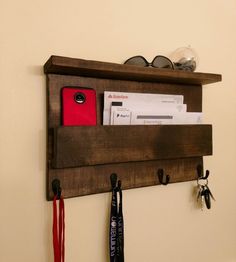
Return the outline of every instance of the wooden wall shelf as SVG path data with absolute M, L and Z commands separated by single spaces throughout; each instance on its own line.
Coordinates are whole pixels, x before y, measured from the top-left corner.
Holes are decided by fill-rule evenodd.
M 204 85 L 221 81 L 221 75 L 217 74 L 201 73 L 195 73 L 183 71 L 161 69 L 146 67 L 142 67 L 111 63 L 72 58 L 57 56 L 51 56 L 45 65 L 44 70 L 46 74 L 52 74 L 73 75 L 84 76 L 109 79 L 128 80 L 139 81 L 172 83 Z
M 147 93 L 178 94 L 184 95 L 184 102 L 187 106 L 189 112 L 202 112 L 202 85 L 221 81 L 221 75 L 215 74 L 197 73 L 151 68 L 142 68 L 133 66 L 71 58 L 52 56 L 45 64 L 44 69 L 47 79 L 48 133 L 47 158 L 47 199 L 51 200 L 53 196 L 51 184 L 54 178 L 60 179 L 65 198 L 105 192 L 110 191 L 110 173 L 117 173 L 118 178 L 122 180 L 122 187 L 125 189 L 156 185 L 160 184 L 157 175 L 157 169 L 162 168 L 170 177 L 170 183 L 188 181 L 197 179 L 197 165 L 203 165 L 203 156 L 212 154 L 212 125 L 174 125 L 152 126 L 102 126 L 103 98 L 104 91 L 113 91 Z M 97 98 L 97 126 L 91 126 L 65 127 L 61 126 L 61 89 L 65 86 L 77 86 L 95 88 Z

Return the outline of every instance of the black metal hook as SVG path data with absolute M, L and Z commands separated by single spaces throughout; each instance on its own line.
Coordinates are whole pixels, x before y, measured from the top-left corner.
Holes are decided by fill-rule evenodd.
M 114 189 L 116 188 L 117 180 L 117 174 L 113 173 L 110 175 L 111 186 L 113 190 Z
M 158 169 L 158 176 L 160 184 L 165 185 L 167 185 L 168 184 L 170 180 L 170 176 L 169 175 L 164 175 L 164 171 L 163 169 Z M 164 176 L 165 176 L 165 182 L 164 180 Z
M 204 174 L 203 170 L 203 166 L 202 165 L 198 165 L 197 168 L 197 172 L 199 180 L 200 179 L 204 179 L 205 180 L 209 177 L 210 173 L 210 171 L 208 170 L 206 170 L 206 173 L 204 177 L 203 172 Z
M 59 199 L 61 198 L 61 194 L 62 190 L 60 184 L 60 180 L 58 179 L 54 179 L 52 182 L 52 190 L 54 194 L 55 197 L 56 195 L 58 200 Z

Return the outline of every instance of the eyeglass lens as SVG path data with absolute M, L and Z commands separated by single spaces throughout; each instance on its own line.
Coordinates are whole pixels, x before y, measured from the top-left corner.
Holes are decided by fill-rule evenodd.
M 144 57 L 140 56 L 134 56 L 136 57 L 132 57 L 125 62 L 125 64 L 140 66 L 145 67 L 149 65 L 149 64 Z
M 155 57 L 152 63 L 152 66 L 158 68 L 172 68 L 173 70 L 173 65 L 171 61 L 167 58 L 163 56 L 158 56 L 156 57 Z

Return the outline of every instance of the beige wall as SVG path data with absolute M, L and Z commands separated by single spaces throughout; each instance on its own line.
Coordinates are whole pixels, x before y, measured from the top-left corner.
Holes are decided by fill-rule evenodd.
M 219 73 L 223 74 L 223 82 L 206 86 L 203 90 L 203 109 L 206 123 L 212 123 L 214 130 L 214 156 L 205 157 L 205 166 L 211 171 L 210 186 L 217 200 L 210 211 L 202 211 L 195 209 L 192 193 L 195 182 L 191 182 L 124 191 L 125 238 L 125 249 L 126 261 L 147 262 L 200 262 L 236 262 L 236 102 L 236 38 L 235 34 L 236 22 L 236 0 L 203 0 L 195 1 L 187 0 L 169 1 L 147 0 L 102 0 L 98 1 L 86 0 L 40 0 L 23 0 L 19 1 L 1 0 L 0 5 L 0 134 L 0 262 L 46 262 L 53 261 L 51 240 L 52 203 L 45 200 L 46 98 L 45 78 L 42 67 L 51 54 L 121 63 L 131 55 L 142 54 L 150 61 L 157 54 L 169 55 L 177 47 L 190 44 L 198 53 L 201 61 L 197 71 Z M 66 200 L 66 261 L 101 262 L 107 261 L 108 210 L 110 198 L 109 193 Z

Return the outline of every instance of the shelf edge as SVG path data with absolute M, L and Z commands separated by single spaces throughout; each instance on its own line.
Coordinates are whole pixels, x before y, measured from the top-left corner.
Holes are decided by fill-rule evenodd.
M 222 76 L 219 74 L 191 72 L 176 70 L 161 69 L 148 67 L 141 67 L 121 64 L 88 60 L 58 56 L 52 55 L 44 65 L 44 70 L 45 74 L 51 74 L 74 75 L 92 77 L 100 78 L 104 78 L 124 80 L 138 81 L 151 82 L 161 82 L 172 83 L 187 84 L 202 85 L 209 84 L 222 81 Z

